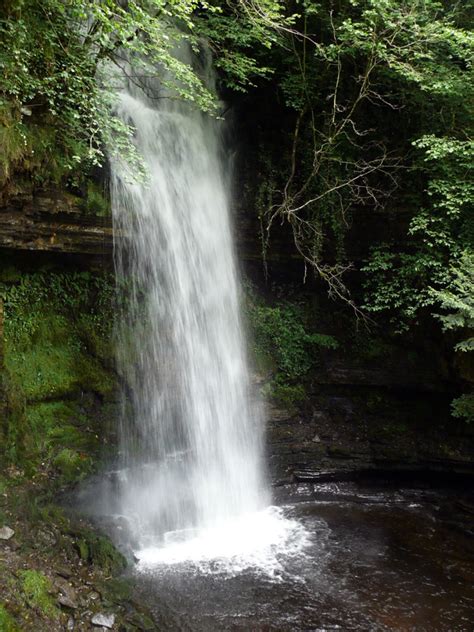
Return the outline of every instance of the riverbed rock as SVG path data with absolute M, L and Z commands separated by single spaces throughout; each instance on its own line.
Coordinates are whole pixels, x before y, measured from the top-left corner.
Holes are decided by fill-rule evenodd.
M 91 621 L 94 626 L 99 627 L 104 627 L 108 629 L 112 629 L 114 625 L 115 621 L 115 615 L 113 614 L 97 613 L 92 617 Z
M 5 526 L 1 527 L 0 530 L 0 540 L 6 540 L 4 541 L 10 540 L 13 536 L 15 532 L 14 530 L 9 527 L 5 525 Z

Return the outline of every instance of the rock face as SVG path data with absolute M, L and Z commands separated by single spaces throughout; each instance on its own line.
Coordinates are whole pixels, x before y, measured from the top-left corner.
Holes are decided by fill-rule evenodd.
M 330 382 L 326 371 L 316 372 L 307 390 L 307 399 L 298 411 L 287 411 L 283 408 L 269 407 L 267 430 L 268 462 L 273 482 L 278 485 L 289 482 L 351 478 L 365 472 L 381 471 L 394 473 L 417 472 L 432 475 L 474 475 L 474 431 L 467 423 L 451 418 L 449 412 L 451 396 L 444 383 L 438 382 L 439 390 L 435 390 L 435 382 L 429 382 L 426 375 L 406 373 L 404 384 L 400 384 L 400 374 L 385 374 L 385 380 L 381 383 L 381 374 L 377 374 L 372 384 L 373 370 L 368 371 L 363 382 L 361 368 L 352 377 L 349 364 L 344 371 L 345 383 L 339 372 L 334 382 Z
M 456 394 L 456 377 L 435 340 L 428 340 L 418 355 L 410 349 L 394 348 L 374 360 L 358 353 L 334 352 L 319 362 L 306 386 L 307 400 L 298 410 L 288 411 L 284 407 L 270 406 L 268 410 L 268 459 L 273 482 L 318 478 L 376 469 L 404 470 L 411 469 L 451 472 L 474 472 L 474 431 L 462 422 L 456 422 L 449 416 L 449 403 Z M 58 257 L 76 255 L 88 261 L 111 262 L 113 249 L 112 218 L 89 215 L 84 208 L 84 201 L 63 191 L 34 191 L 31 187 L 23 186 L 16 192 L 0 195 L 0 249 L 6 252 L 56 253 Z M 256 214 L 239 207 L 236 211 L 237 250 L 249 276 L 257 286 L 265 287 Z M 294 248 L 278 233 L 269 257 L 270 273 L 277 283 L 302 284 L 302 264 L 294 255 Z M 356 262 L 363 259 L 372 236 L 355 234 L 350 238 Z M 391 234 L 403 234 L 403 215 L 393 217 L 382 226 L 382 217 L 376 218 L 382 234 L 389 225 Z M 312 285 L 310 290 L 318 302 L 325 300 L 326 288 Z M 0 418 L 5 404 L 0 379 Z M 334 306 L 322 303 L 321 314 L 330 313 Z M 0 372 L 2 365 L 1 307 L 0 303 Z
M 41 251 L 107 256 L 111 256 L 113 245 L 113 232 L 110 218 L 86 214 L 81 206 L 81 199 L 61 191 L 46 191 L 36 192 L 24 190 L 0 200 L 0 247 L 9 249 Z

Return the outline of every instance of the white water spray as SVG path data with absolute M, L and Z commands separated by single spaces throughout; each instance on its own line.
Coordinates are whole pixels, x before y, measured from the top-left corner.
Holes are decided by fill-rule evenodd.
M 149 176 L 146 185 L 130 181 L 128 168 L 118 160 L 112 161 L 112 202 L 115 231 L 124 236 L 116 246 L 116 260 L 119 276 L 129 278 L 130 296 L 119 337 L 120 361 L 128 388 L 121 433 L 124 468 L 120 475 L 121 514 L 134 524 L 135 548 L 166 547 L 171 543 L 195 541 L 199 534 L 222 528 L 262 509 L 268 502 L 262 467 L 262 417 L 257 399 L 251 396 L 244 337 L 240 315 L 239 290 L 230 225 L 228 187 L 222 165 L 219 122 L 188 105 L 166 98 L 162 91 L 154 100 L 134 85 L 128 85 L 121 93 L 116 114 L 135 129 L 134 144 L 144 160 Z

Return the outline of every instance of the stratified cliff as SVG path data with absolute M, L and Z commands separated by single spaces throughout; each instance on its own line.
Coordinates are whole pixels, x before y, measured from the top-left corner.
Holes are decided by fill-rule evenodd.
M 238 254 L 247 282 L 253 287 L 245 302 L 256 369 L 256 384 L 267 396 L 267 449 L 269 468 L 275 482 L 307 479 L 312 477 L 350 475 L 364 470 L 413 470 L 473 473 L 473 434 L 469 425 L 450 416 L 449 403 L 464 381 L 455 356 L 433 327 L 411 338 L 386 335 L 380 324 L 358 322 L 351 310 L 327 298 L 327 287 L 310 277 L 304 282 L 303 268 L 287 236 L 277 233 L 270 249 L 264 274 L 258 223 L 250 193 L 236 199 L 235 228 Z M 3 289 L 23 286 L 26 300 L 31 302 L 31 318 L 43 320 L 43 325 L 12 340 L 12 325 L 5 324 L 9 334 L 4 344 L 3 416 L 11 421 L 3 423 L 3 443 L 11 453 L 13 440 L 24 441 L 27 454 L 29 427 L 56 434 L 62 425 L 71 433 L 79 420 L 92 424 L 95 440 L 67 446 L 67 455 L 60 441 L 50 452 L 51 465 L 58 473 L 85 471 L 100 453 L 100 445 L 113 441 L 119 376 L 115 373 L 111 340 L 113 312 L 105 303 L 101 284 L 113 269 L 113 238 L 111 216 L 91 213 L 81 198 L 59 189 L 44 191 L 19 186 L 16 192 L 3 197 L 0 212 L 0 250 Z M 309 343 L 305 367 L 296 378 L 282 374 L 271 347 L 262 362 L 261 346 L 273 341 L 284 323 L 272 321 L 263 333 L 255 324 L 257 302 L 263 318 L 285 308 L 288 302 L 300 309 L 306 333 L 330 337 L 330 348 Z M 371 229 L 364 232 L 362 220 L 347 239 L 354 261 L 362 261 L 375 231 L 397 233 L 406 223 L 405 213 L 395 212 L 366 220 Z M 6 309 L 6 319 L 29 317 L 12 311 L 25 305 Z M 353 284 L 356 294 L 359 280 L 355 274 Z M 245 170 L 240 168 L 240 178 L 246 179 Z

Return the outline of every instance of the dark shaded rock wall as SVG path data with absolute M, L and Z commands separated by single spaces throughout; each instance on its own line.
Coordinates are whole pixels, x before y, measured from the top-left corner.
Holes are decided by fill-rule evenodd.
M 413 348 L 391 343 L 376 357 L 371 357 L 355 347 L 328 353 L 320 358 L 305 385 L 307 396 L 303 405 L 290 411 L 269 403 L 267 442 L 269 468 L 274 482 L 346 475 L 356 471 L 379 469 L 400 470 L 412 469 L 436 471 L 474 472 L 473 431 L 465 424 L 451 419 L 448 406 L 459 388 L 459 376 L 453 365 L 452 355 L 431 331 L 421 332 L 421 342 Z M 35 257 L 51 255 L 64 260 L 69 265 L 110 267 L 112 263 L 113 235 L 110 218 L 93 216 L 84 212 L 79 198 L 60 191 L 41 191 L 22 190 L 0 201 L 0 247 L 13 257 Z M 262 263 L 258 219 L 254 210 L 246 210 L 236 195 L 235 222 L 238 257 L 247 276 L 251 278 L 262 294 L 272 300 L 272 284 L 291 284 L 292 291 L 303 292 L 306 299 L 321 303 L 321 324 L 323 331 L 339 338 L 347 326 L 347 318 L 339 319 L 337 306 L 327 299 L 325 286 L 310 278 L 303 285 L 303 267 L 284 231 L 277 232 L 271 246 L 266 277 Z M 356 262 L 362 260 L 367 252 L 373 233 L 403 234 L 407 214 L 393 212 L 383 216 L 360 218 L 348 240 Z

